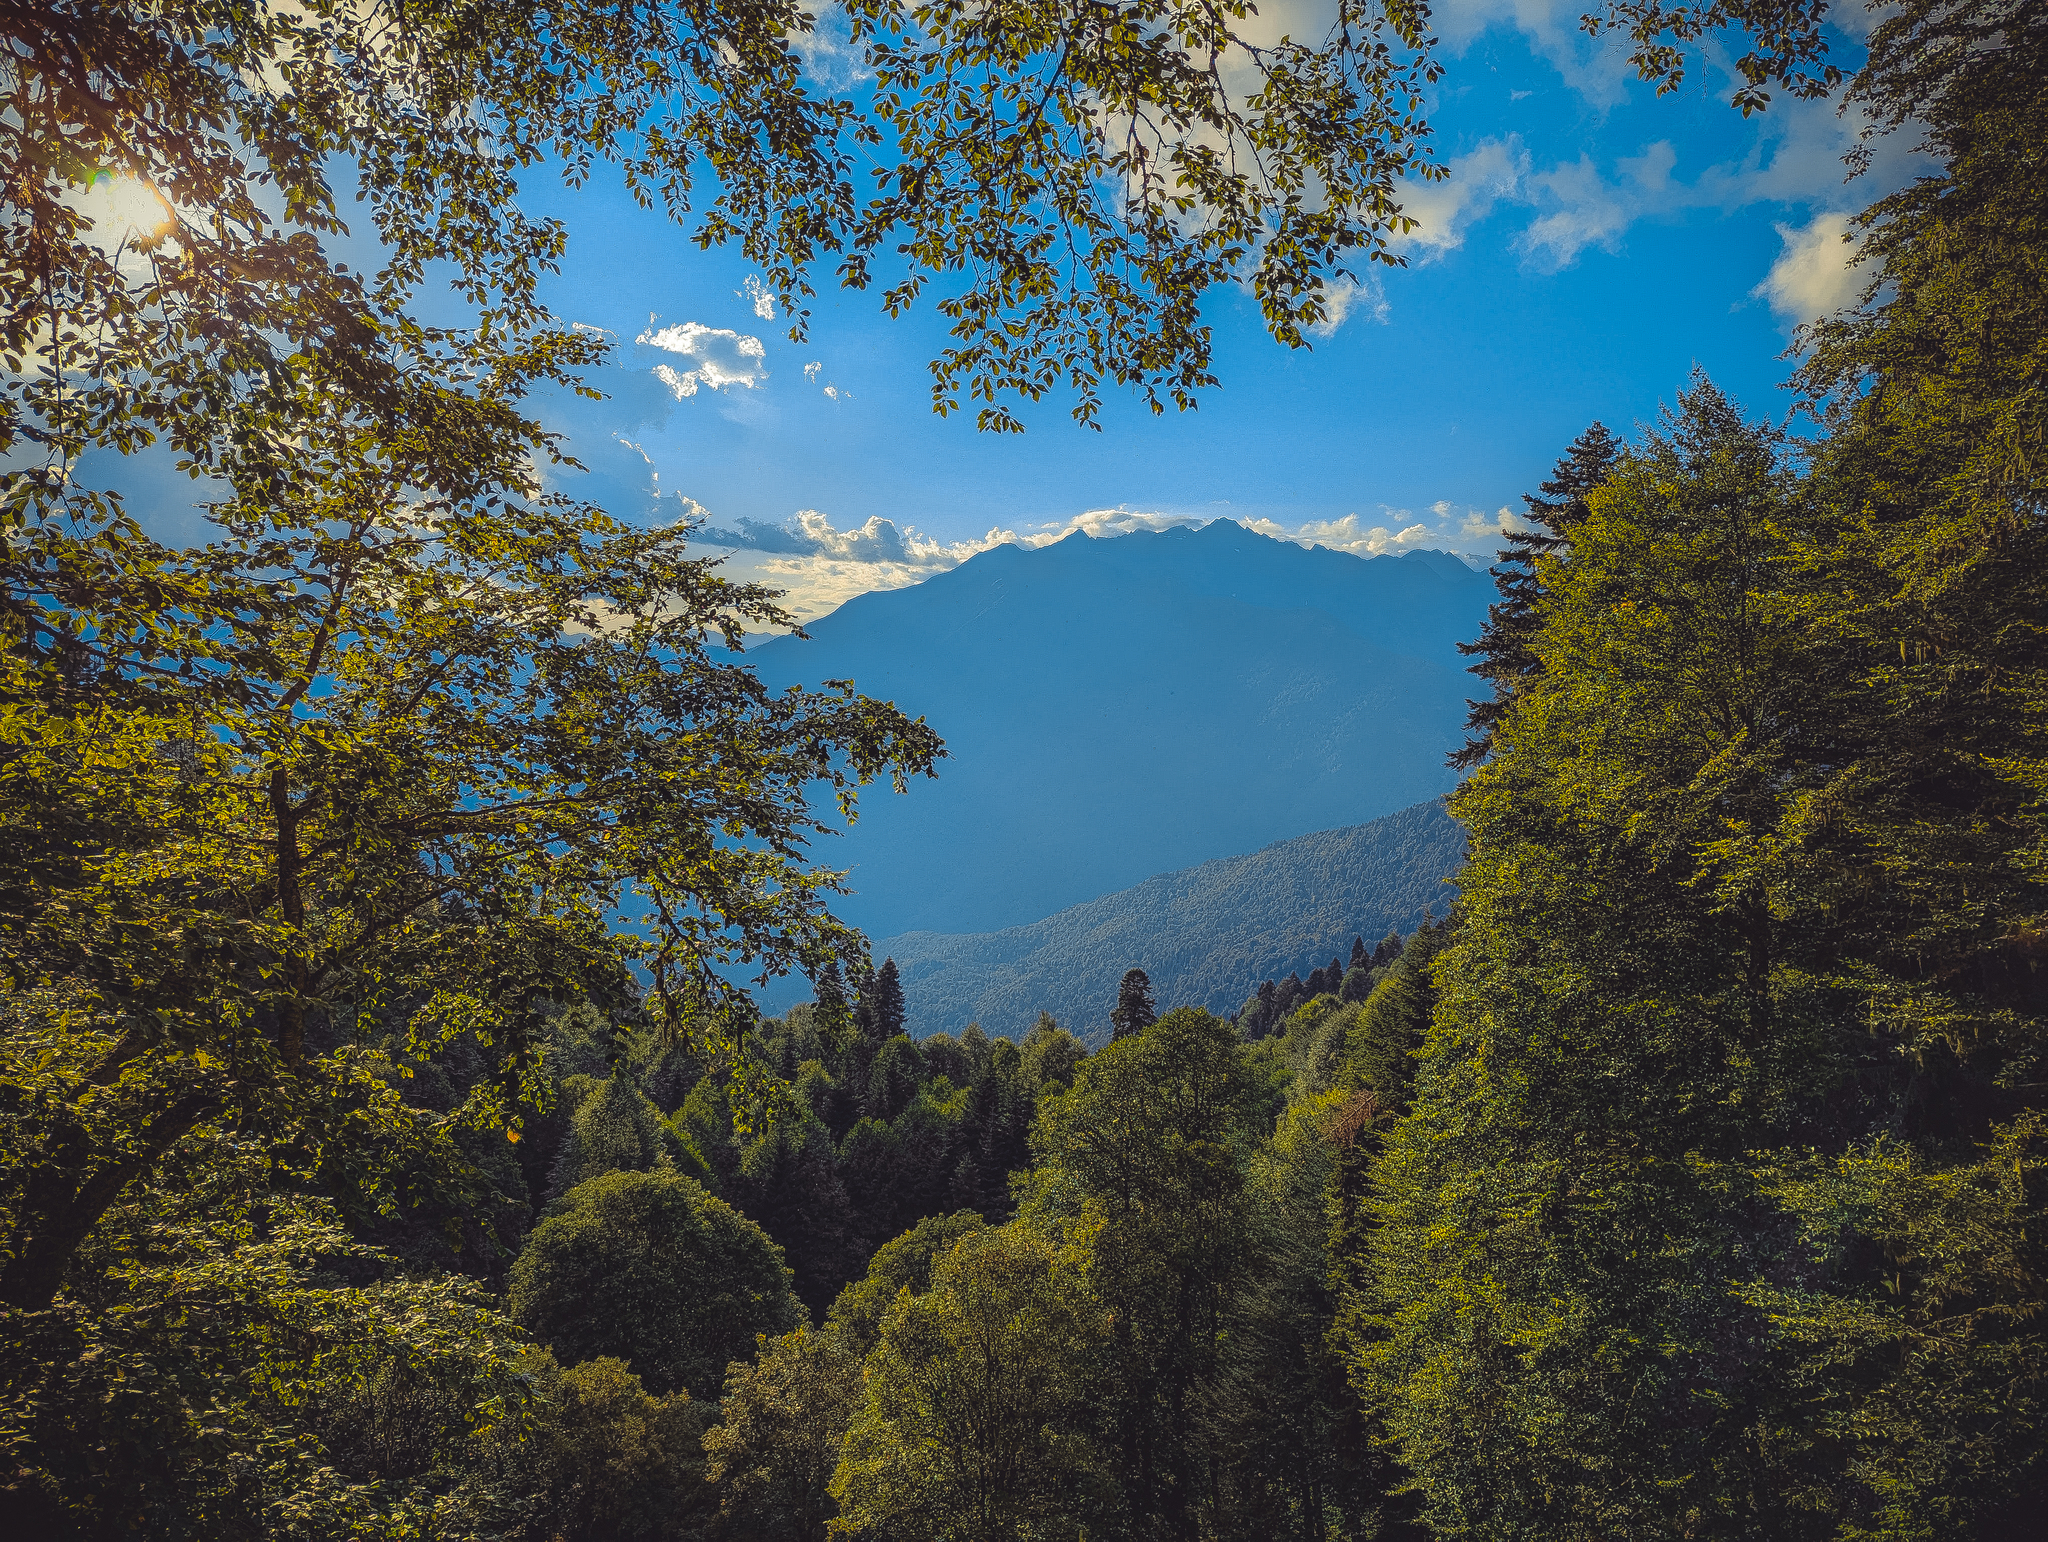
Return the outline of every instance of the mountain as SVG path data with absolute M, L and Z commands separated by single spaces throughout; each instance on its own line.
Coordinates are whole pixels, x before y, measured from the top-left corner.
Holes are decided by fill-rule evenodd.
M 986 1032 L 1021 1037 L 1043 1009 L 1092 1044 L 1105 1037 L 1119 979 L 1134 964 L 1148 971 L 1159 1008 L 1196 1004 L 1219 1014 L 1236 1011 L 1261 979 L 1307 972 L 1347 955 L 1354 935 L 1373 945 L 1391 929 L 1411 932 L 1429 907 L 1441 916 L 1456 893 L 1445 882 L 1464 862 L 1465 833 L 1434 800 L 1366 824 L 1294 837 L 1256 852 L 1161 875 L 1029 925 L 974 936 L 918 932 L 877 941 L 874 955 L 894 957 L 902 974 L 910 1031 L 919 1037 L 979 1022 Z
M 926 718 L 947 740 L 951 758 L 900 798 L 872 788 L 851 833 L 813 848 L 818 861 L 853 870 L 841 914 L 873 937 L 920 931 L 970 933 L 1022 925 L 1156 874 L 1405 808 L 1450 788 L 1444 754 L 1458 742 L 1470 686 L 1454 644 L 1477 633 L 1494 590 L 1489 576 L 1442 552 L 1363 558 L 1263 537 L 1225 520 L 1200 528 L 1097 539 L 1078 534 L 1041 549 L 1001 546 L 913 587 L 861 595 L 808 627 L 809 640 L 782 636 L 747 652 L 769 686 L 849 678 L 863 691 Z

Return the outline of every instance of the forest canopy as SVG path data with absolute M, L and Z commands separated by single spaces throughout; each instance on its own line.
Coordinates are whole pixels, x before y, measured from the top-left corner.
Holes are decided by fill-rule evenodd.
M 1817 0 L 1606 8 L 1647 78 L 1674 86 L 1724 27 L 1743 40 L 1735 107 L 1843 90 L 1875 127 L 1922 136 L 1936 169 L 1862 214 L 1863 299 L 1801 335 L 1801 437 L 1696 380 L 1632 439 L 1588 431 L 1545 484 L 1480 648 L 1483 703 L 1454 809 L 1473 845 L 1450 916 L 1254 995 L 1234 1023 L 1109 979 L 1119 1036 L 1093 1055 L 1049 1019 L 1020 1041 L 905 1036 L 902 984 L 832 912 L 822 809 L 939 768 L 936 728 L 839 683 L 770 694 L 745 666 L 743 634 L 792 624 L 773 596 L 686 554 L 687 526 L 648 530 L 549 490 L 563 451 L 526 403 L 604 354 L 538 300 L 571 232 L 519 210 L 522 177 L 606 175 L 762 269 L 800 334 L 822 264 L 896 313 L 931 292 L 953 338 L 934 366 L 934 405 L 998 430 L 1056 388 L 1092 423 L 1104 383 L 1185 407 L 1212 381 L 1202 295 L 1246 282 L 1278 341 L 1299 344 L 1351 263 L 1391 259 L 1401 181 L 1429 176 L 1426 103 L 1439 69 L 1422 7 L 1342 3 L 1320 43 L 1263 42 L 1248 5 L 848 7 L 877 89 L 841 100 L 806 77 L 793 5 L 58 4 L 0 7 L 0 453 L 0 1423 L 6 1515 L 25 1536 L 512 1537 L 2021 1537 L 2045 1501 L 2040 937 L 2048 930 L 2043 378 L 2048 18 L 2038 4 L 1913 1 L 1883 12 L 1852 78 L 1829 61 Z M 207 505 L 208 539 L 173 549 L 84 471 L 156 446 L 179 458 Z M 747 984 L 795 970 L 817 999 L 764 1022 Z M 81 195 L 105 182 L 134 197 L 129 226 L 96 225 Z M 357 207 L 376 271 L 336 256 Z M 462 314 L 426 320 L 430 274 Z

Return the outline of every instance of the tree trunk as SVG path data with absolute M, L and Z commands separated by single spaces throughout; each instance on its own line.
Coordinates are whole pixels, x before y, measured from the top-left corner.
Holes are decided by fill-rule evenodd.
M 76 1129 L 61 1141 L 51 1160 L 38 1167 L 26 1185 L 16 1230 L 15 1252 L 0 1275 L 0 1303 L 29 1312 L 46 1308 L 55 1297 L 71 1260 L 87 1235 L 135 1177 L 143 1173 L 217 1105 L 212 1097 L 193 1092 L 182 1098 L 148 1126 L 127 1159 L 94 1168 L 88 1140 Z

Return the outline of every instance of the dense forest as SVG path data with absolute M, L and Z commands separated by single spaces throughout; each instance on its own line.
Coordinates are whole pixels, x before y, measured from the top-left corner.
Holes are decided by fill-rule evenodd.
M 1434 800 L 1361 825 L 1311 832 L 1249 853 L 1162 875 L 1027 926 L 979 935 L 917 933 L 872 941 L 873 951 L 893 956 L 901 971 L 912 1033 L 961 1032 L 972 1021 L 987 1031 L 1020 1038 L 1044 1011 L 1093 1046 L 1109 1036 L 1104 985 L 1139 958 L 1157 995 L 1177 1005 L 1196 1005 L 1219 1015 L 1238 1013 L 1249 983 L 1265 975 L 1306 988 L 1308 976 L 1337 959 L 1346 968 L 1355 936 L 1412 930 L 1432 910 L 1440 915 L 1456 894 L 1449 881 L 1465 860 L 1466 834 Z
M 1374 247 L 1420 132 L 1424 16 L 1396 7 L 1319 55 L 1327 92 L 1273 61 L 1252 121 L 1231 116 L 1179 55 L 1054 17 L 1018 56 L 999 7 L 890 38 L 900 92 L 873 105 L 904 174 L 864 203 L 833 146 L 871 121 L 807 95 L 782 38 L 794 12 L 638 10 L 378 11 L 49 5 L 4 12 L 5 547 L 0 549 L 0 1517 L 18 1537 L 688 1539 L 2021 1539 L 2048 1505 L 2048 983 L 2048 8 L 1909 0 L 1881 12 L 1846 96 L 1878 132 L 1921 135 L 1933 169 L 1861 216 L 1863 301 L 1801 334 L 1794 423 L 1748 415 L 1703 376 L 1632 437 L 1589 428 L 1536 495 L 1473 660 L 1484 683 L 1451 810 L 1471 839 L 1456 906 L 1419 930 L 1253 991 L 1234 1021 L 1105 980 L 1115 1035 L 1092 1052 L 1048 1019 L 1018 1040 L 905 1034 L 902 984 L 832 912 L 813 805 L 942 768 L 938 733 L 843 682 L 771 694 L 746 670 L 741 635 L 790 618 L 685 551 L 688 530 L 634 527 L 546 490 L 536 471 L 558 448 L 518 402 L 602 353 L 535 298 L 564 231 L 516 212 L 516 174 L 548 156 L 611 159 L 680 218 L 700 151 L 723 170 L 698 233 L 740 243 L 799 307 L 818 251 L 845 251 L 852 283 L 885 238 L 949 284 L 964 332 L 937 377 L 997 406 L 1068 373 L 1088 419 L 1102 377 L 1171 399 L 1208 383 L 1194 298 L 1246 262 L 1282 342 L 1319 317 L 1319 252 Z M 1138 176 L 1096 140 L 1024 136 L 993 161 L 945 71 L 971 48 L 1015 88 L 1048 49 L 1111 104 L 1170 103 L 1192 219 L 1086 221 L 1036 179 Z M 1748 27 L 1740 106 L 1833 89 L 1812 6 L 1613 7 L 1646 75 L 1675 85 L 1700 27 Z M 161 443 L 212 480 L 211 541 L 172 550 L 73 465 Z M 349 152 L 390 265 L 374 275 L 330 265 L 328 157 Z M 163 222 L 108 251 L 70 195 L 108 173 L 148 180 Z M 1208 179 L 1206 133 L 1247 134 L 1287 173 L 1263 184 Z M 407 308 L 436 263 L 481 310 L 474 326 L 427 325 Z M 744 984 L 795 970 L 816 999 L 762 1019 Z M 1091 232 L 1081 289 L 1034 263 L 1075 223 Z M 696 103 L 671 136 L 635 132 L 680 96 Z

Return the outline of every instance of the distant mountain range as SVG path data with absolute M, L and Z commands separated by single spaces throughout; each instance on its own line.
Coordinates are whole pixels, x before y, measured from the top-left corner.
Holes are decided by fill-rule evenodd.
M 871 788 L 852 832 L 812 848 L 817 861 L 850 869 L 854 893 L 835 908 L 872 937 L 989 932 L 1027 924 L 1155 875 L 1406 808 L 1454 785 L 1443 756 L 1458 742 L 1470 682 L 1454 644 L 1477 633 L 1494 590 L 1490 577 L 1439 551 L 1367 559 L 1270 539 L 1223 520 L 1202 528 L 1095 540 L 1079 534 L 1039 550 L 1002 545 L 911 588 L 864 594 L 807 627 L 811 639 L 777 638 L 747 652 L 769 686 L 851 677 L 862 691 L 926 717 L 950 746 L 937 781 L 917 781 L 904 798 Z
M 1194 1005 L 1222 1014 L 1237 1010 L 1261 979 L 1308 972 L 1348 953 L 1354 935 L 1372 946 L 1391 930 L 1412 931 L 1429 908 L 1442 916 L 1456 892 L 1445 883 L 1465 860 L 1464 831 L 1433 801 L 1365 824 L 1299 836 L 1252 853 L 1157 876 L 1029 925 L 971 936 L 918 932 L 875 941 L 874 957 L 892 956 L 901 971 L 911 1033 L 957 1032 L 972 1020 L 991 1033 L 1021 1037 L 1042 1009 L 1092 1044 L 1103 1040 L 1122 973 L 1134 964 L 1148 971 L 1159 1007 Z

